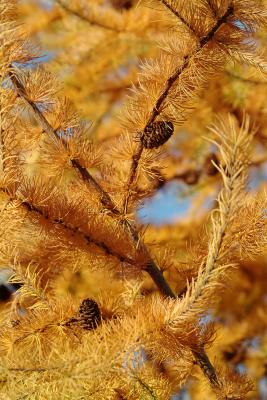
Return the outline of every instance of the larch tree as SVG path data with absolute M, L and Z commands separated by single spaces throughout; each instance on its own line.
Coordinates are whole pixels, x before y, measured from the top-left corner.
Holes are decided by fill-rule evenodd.
M 0 399 L 75 399 L 131 400 L 236 399 L 264 399 L 267 391 L 267 257 L 267 208 L 266 187 L 267 169 L 266 47 L 267 0 L 150 0 L 0 0 L 0 150 L 1 157 L 0 172 L 0 268 L 7 277 L 6 288 L 17 288 L 0 303 Z M 182 217 L 160 225 L 141 217 L 142 209 L 149 206 L 159 193 L 166 201 L 168 188 L 174 188 L 172 196 L 187 202 L 187 210 Z

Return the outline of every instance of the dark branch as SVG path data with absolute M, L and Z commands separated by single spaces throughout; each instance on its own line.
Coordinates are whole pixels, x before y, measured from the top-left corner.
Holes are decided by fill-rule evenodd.
M 217 388 L 221 387 L 220 386 L 220 385 L 216 372 L 207 355 L 204 349 L 204 348 L 199 351 L 193 350 L 192 351 L 192 352 L 196 360 L 196 362 L 202 370 L 209 381 L 212 387 Z

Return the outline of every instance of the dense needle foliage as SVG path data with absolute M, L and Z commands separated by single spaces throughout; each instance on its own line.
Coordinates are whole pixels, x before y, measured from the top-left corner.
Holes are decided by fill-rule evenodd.
M 266 53 L 267 0 L 23 0 L 0 0 L 0 148 L 1 152 L 0 177 L 0 268 L 17 290 L 0 304 L 0 399 L 108 399 L 112 400 L 169 399 L 263 399 L 267 378 L 267 257 L 267 231 L 266 166 L 267 162 Z M 176 197 L 188 197 L 188 213 L 168 225 L 146 224 L 139 212 L 144 206 L 171 187 L 176 189 Z

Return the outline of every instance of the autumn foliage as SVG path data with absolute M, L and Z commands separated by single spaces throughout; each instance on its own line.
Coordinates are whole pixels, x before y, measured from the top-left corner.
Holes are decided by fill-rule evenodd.
M 23 0 L 0 0 L 0 147 L 1 151 L 0 178 L 0 268 L 17 290 L 0 305 L 0 399 L 108 399 L 112 400 L 171 399 L 263 399 L 267 385 L 267 303 L 267 211 L 266 184 L 267 170 L 266 45 L 267 5 L 265 0 L 89 0 Z M 167 197 L 168 188 L 176 188 L 175 197 L 187 199 L 187 212 L 167 224 L 158 225 L 141 217 L 141 212 L 160 194 Z

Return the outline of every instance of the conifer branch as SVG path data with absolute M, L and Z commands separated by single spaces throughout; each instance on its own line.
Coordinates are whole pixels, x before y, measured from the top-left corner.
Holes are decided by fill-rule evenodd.
M 102 250 L 106 255 L 110 255 L 116 258 L 121 262 L 124 262 L 135 266 L 136 262 L 128 257 L 120 254 L 116 252 L 110 248 L 103 242 L 97 240 L 91 237 L 87 234 L 81 231 L 82 230 L 78 227 L 71 226 L 63 221 L 62 219 L 51 219 L 48 214 L 45 213 L 37 207 L 33 205 L 27 201 L 23 201 L 22 204 L 28 211 L 38 214 L 46 220 L 50 220 L 52 224 L 59 225 L 66 230 L 70 232 L 72 236 L 81 236 L 86 242 L 89 246 L 93 244 Z
M 41 368 L 22 368 L 18 367 L 16 368 L 8 368 L 8 371 L 17 372 L 29 373 L 36 372 L 40 373 L 45 372 L 57 370 L 61 369 L 59 368 L 61 367 L 57 367 Z
M 189 65 L 191 60 L 196 54 L 200 52 L 207 43 L 212 40 L 214 36 L 223 24 L 226 23 L 228 18 L 232 15 L 234 10 L 232 5 L 230 5 L 224 14 L 224 15 L 219 18 L 216 23 L 213 27 L 205 36 L 200 39 L 198 44 L 196 48 L 189 54 L 185 56 L 182 64 L 169 78 L 165 83 L 164 89 L 161 94 L 158 98 L 153 108 L 149 118 L 144 128 L 143 133 L 155 120 L 159 116 L 161 112 L 161 108 L 164 102 L 167 98 L 170 91 L 175 83 L 184 71 Z M 137 170 L 144 148 L 142 141 L 140 141 L 137 146 L 136 150 L 132 158 L 132 159 L 129 177 L 126 188 L 127 192 L 125 199 L 123 208 L 125 213 L 127 213 L 127 206 L 130 195 L 131 187 L 135 179 Z
M 158 190 L 170 183 L 177 180 L 183 182 L 188 185 L 197 185 L 200 179 L 204 176 L 213 176 L 218 175 L 218 170 L 213 163 L 217 164 L 219 162 L 215 153 L 210 153 L 212 154 L 208 154 L 203 165 L 198 168 L 192 169 L 194 168 L 188 168 L 183 170 L 182 172 L 176 173 L 166 178 L 157 171 L 157 180 L 153 188 L 154 190 Z M 250 165 L 256 167 L 267 162 L 267 154 L 262 155 L 257 157 L 251 160 Z M 226 166 L 222 165 L 223 169 Z
M 139 383 L 142 388 L 144 388 L 145 392 L 148 393 L 149 396 L 151 400 L 157 400 L 158 398 L 154 393 L 150 386 L 145 382 L 136 374 L 133 371 L 133 378 Z
M 148 259 L 148 264 L 144 269 L 151 277 L 163 295 L 168 297 L 175 298 L 175 295 L 166 281 L 156 264 L 151 258 L 148 250 L 143 242 L 139 237 L 138 233 L 132 225 L 127 220 L 126 224 L 134 241 L 138 245 L 137 250 L 145 253 Z M 76 171 L 78 175 L 91 190 L 92 186 L 100 196 L 101 202 L 104 205 L 116 216 L 120 215 L 119 211 L 116 207 L 108 193 L 101 187 L 88 171 L 88 170 L 81 165 L 78 160 L 71 159 L 72 166 Z M 32 110 L 37 120 L 48 135 L 57 140 L 60 140 L 56 132 L 43 115 L 34 102 L 28 99 L 25 93 L 23 86 L 14 74 L 10 74 L 11 80 L 19 96 L 24 99 L 24 100 Z M 127 257 L 123 258 L 127 260 Z
M 157 266 L 153 260 L 150 260 L 147 264 L 145 268 L 145 270 L 151 277 L 161 292 L 161 293 L 170 298 L 176 299 L 176 296 L 165 279 L 162 272 Z
M 32 204 L 28 201 L 21 199 L 18 197 L 13 197 L 13 198 L 9 196 L 9 203 L 19 200 L 21 206 L 25 209 L 27 213 L 29 212 L 33 214 L 38 215 L 38 217 L 43 219 L 48 220 L 54 225 L 59 226 L 69 233 L 72 236 L 78 236 L 84 239 L 84 240 L 88 246 L 94 245 L 96 246 L 107 255 L 112 256 L 119 260 L 120 262 L 124 262 L 132 265 L 136 265 L 135 261 L 128 257 L 120 254 L 115 251 L 107 246 L 104 242 L 99 241 L 91 237 L 87 234 L 82 231 L 79 227 L 71 226 L 63 221 L 63 219 L 59 218 L 52 218 L 45 212 L 36 206 Z M 7 191 L 0 187 L 0 190 L 7 194 Z
M 117 398 L 123 400 L 144 395 L 152 398 L 167 399 L 191 376 L 194 363 L 199 367 L 210 384 L 203 387 L 192 380 L 192 393 L 197 399 L 200 389 L 209 399 L 211 387 L 217 399 L 243 400 L 252 388 L 246 378 L 234 372 L 235 362 L 251 360 L 249 352 L 243 352 L 243 341 L 251 338 L 251 321 L 259 328 L 262 335 L 266 320 L 263 298 L 266 291 L 261 279 L 265 270 L 263 261 L 243 262 L 247 257 L 261 257 L 266 249 L 266 192 L 255 198 L 251 192 L 243 199 L 249 148 L 252 136 L 248 120 L 242 120 L 240 108 L 232 106 L 241 99 L 238 91 L 231 90 L 231 81 L 214 82 L 190 125 L 190 141 L 182 144 L 184 167 L 176 168 L 180 155 L 171 163 L 166 179 L 182 179 L 189 184 L 197 183 L 204 175 L 222 174 L 222 187 L 207 227 L 209 235 L 202 238 L 203 220 L 179 225 L 179 229 L 157 228 L 147 231 L 145 237 L 153 242 L 155 231 L 160 235 L 157 250 L 161 268 L 152 260 L 140 230 L 130 218 L 130 209 L 138 201 L 151 195 L 155 179 L 160 181 L 162 164 L 158 164 L 157 152 L 147 150 L 161 147 L 173 134 L 174 126 L 184 122 L 197 97 L 217 70 L 222 71 L 226 60 L 237 60 L 266 72 L 266 64 L 256 53 L 260 44 L 254 35 L 257 27 L 266 24 L 266 0 L 157 0 L 161 10 L 171 14 L 168 22 L 177 21 L 179 30 L 164 32 L 165 23 L 156 21 L 158 33 L 163 33 L 162 50 L 159 56 L 152 51 L 152 59 L 144 65 L 126 112 L 126 130 L 136 135 L 131 143 L 126 136 L 120 142 L 113 137 L 115 161 L 105 151 L 109 146 L 106 142 L 97 152 L 87 139 L 83 123 L 79 124 L 77 116 L 70 104 L 53 95 L 56 91 L 53 78 L 42 69 L 16 70 L 16 66 L 31 63 L 35 54 L 17 20 L 16 5 L 19 0 L 3 0 L 0 10 L 0 22 L 3 26 L 0 67 L 3 83 L 0 92 L 0 142 L 1 158 L 2 224 L 1 265 L 13 269 L 14 275 L 9 278 L 9 283 L 20 284 L 20 294 L 9 304 L 4 305 L 1 315 L 0 353 L 2 357 L 1 380 L 2 390 L 15 397 L 25 393 L 36 398 L 53 393 L 72 398 Z M 88 9 L 77 0 L 55 0 L 61 7 L 51 11 L 66 16 L 70 29 L 78 22 L 89 28 L 75 49 L 76 37 L 59 30 L 55 35 L 62 45 L 70 38 L 73 60 L 83 51 L 93 47 L 103 34 L 120 36 L 120 32 L 135 31 L 143 38 L 148 21 L 155 15 L 148 10 L 142 14 L 134 9 L 135 0 L 108 0 L 118 10 L 133 8 L 120 22 L 118 13 L 97 0 Z M 84 102 L 87 94 L 96 91 L 104 73 L 108 79 L 121 70 L 119 66 L 107 66 L 108 62 L 122 56 L 129 60 L 129 45 L 119 41 L 116 55 L 107 43 L 95 65 L 75 65 L 80 91 L 71 94 L 76 105 Z M 187 169 L 187 160 L 198 145 L 197 134 L 211 121 L 215 109 L 235 113 L 241 129 L 233 118 L 212 130 L 219 139 L 211 141 L 221 151 L 220 164 L 216 158 Z M 92 257 L 94 251 L 99 255 L 93 264 L 104 267 L 109 263 L 114 267 L 122 262 L 147 272 L 156 284 L 147 288 L 142 282 L 119 282 L 116 276 L 93 274 L 86 269 L 85 260 Z M 264 140 L 264 86 L 257 86 L 257 93 L 247 96 L 246 103 L 260 130 L 254 142 Z M 219 333 L 212 348 L 212 358 L 217 356 L 216 371 L 204 349 L 213 339 L 213 327 L 202 320 L 219 300 L 216 315 L 226 317 L 215 319 Z M 45 166 L 64 191 L 54 191 L 46 178 L 43 186 L 36 181 L 31 184 L 24 180 L 45 172 Z M 74 297 L 81 298 L 92 289 L 97 288 L 97 300 L 85 299 L 77 310 Z M 73 261 L 72 246 L 85 279 L 67 269 Z M 225 285 L 229 269 L 238 264 L 243 269 L 234 271 L 228 289 L 221 294 L 220 287 Z M 109 103 L 117 104 L 118 95 L 98 98 L 104 110 Z M 29 28 L 42 34 L 42 23 L 29 19 Z M 251 164 L 256 166 L 267 161 L 260 148 L 258 156 Z M 63 276 L 50 275 L 50 268 L 56 262 Z M 31 11 L 32 1 L 26 0 L 23 16 L 27 17 Z M 32 258 L 41 260 L 34 269 L 35 261 L 25 270 L 25 261 Z M 99 112 L 95 103 L 85 109 L 85 114 Z M 117 124 L 110 118 L 107 125 L 117 135 Z M 186 257 L 191 252 L 186 263 L 176 260 L 177 251 Z M 165 278 L 165 272 L 179 293 L 174 294 Z M 236 301 L 229 299 L 229 290 L 237 288 Z M 218 100 L 224 93 L 231 100 L 223 105 Z M 173 241 L 176 247 L 173 254 L 164 246 Z M 155 294 L 144 297 L 154 291 L 154 285 L 167 299 Z M 18 246 L 20 265 L 16 263 L 14 246 Z M 42 289 L 44 280 L 53 290 L 48 293 Z M 102 171 L 105 185 L 92 170 Z M 208 179 L 208 191 L 218 180 Z M 103 130 L 104 141 L 110 135 L 106 126 Z M 167 374 L 163 374 L 156 364 L 161 362 Z M 185 243 L 188 239 L 193 242 L 192 252 Z M 255 319 L 247 318 L 248 305 Z M 224 362 L 229 362 L 234 369 L 223 368 Z M 255 82 L 232 76 L 250 85 Z M 42 237 L 29 241 L 39 231 Z M 86 336 L 84 329 L 96 329 Z M 261 379 L 257 371 L 250 378 Z M 236 357 L 238 342 L 242 350 Z M 151 353 L 151 359 L 145 357 L 144 351 Z M 18 319 L 12 319 L 16 307 Z M 185 37 L 179 36 L 180 28 L 184 31 Z M 61 63 L 69 56 L 62 54 Z M 35 4 L 35 9 L 42 12 L 42 8 Z M 263 353 L 259 347 L 259 359 Z

